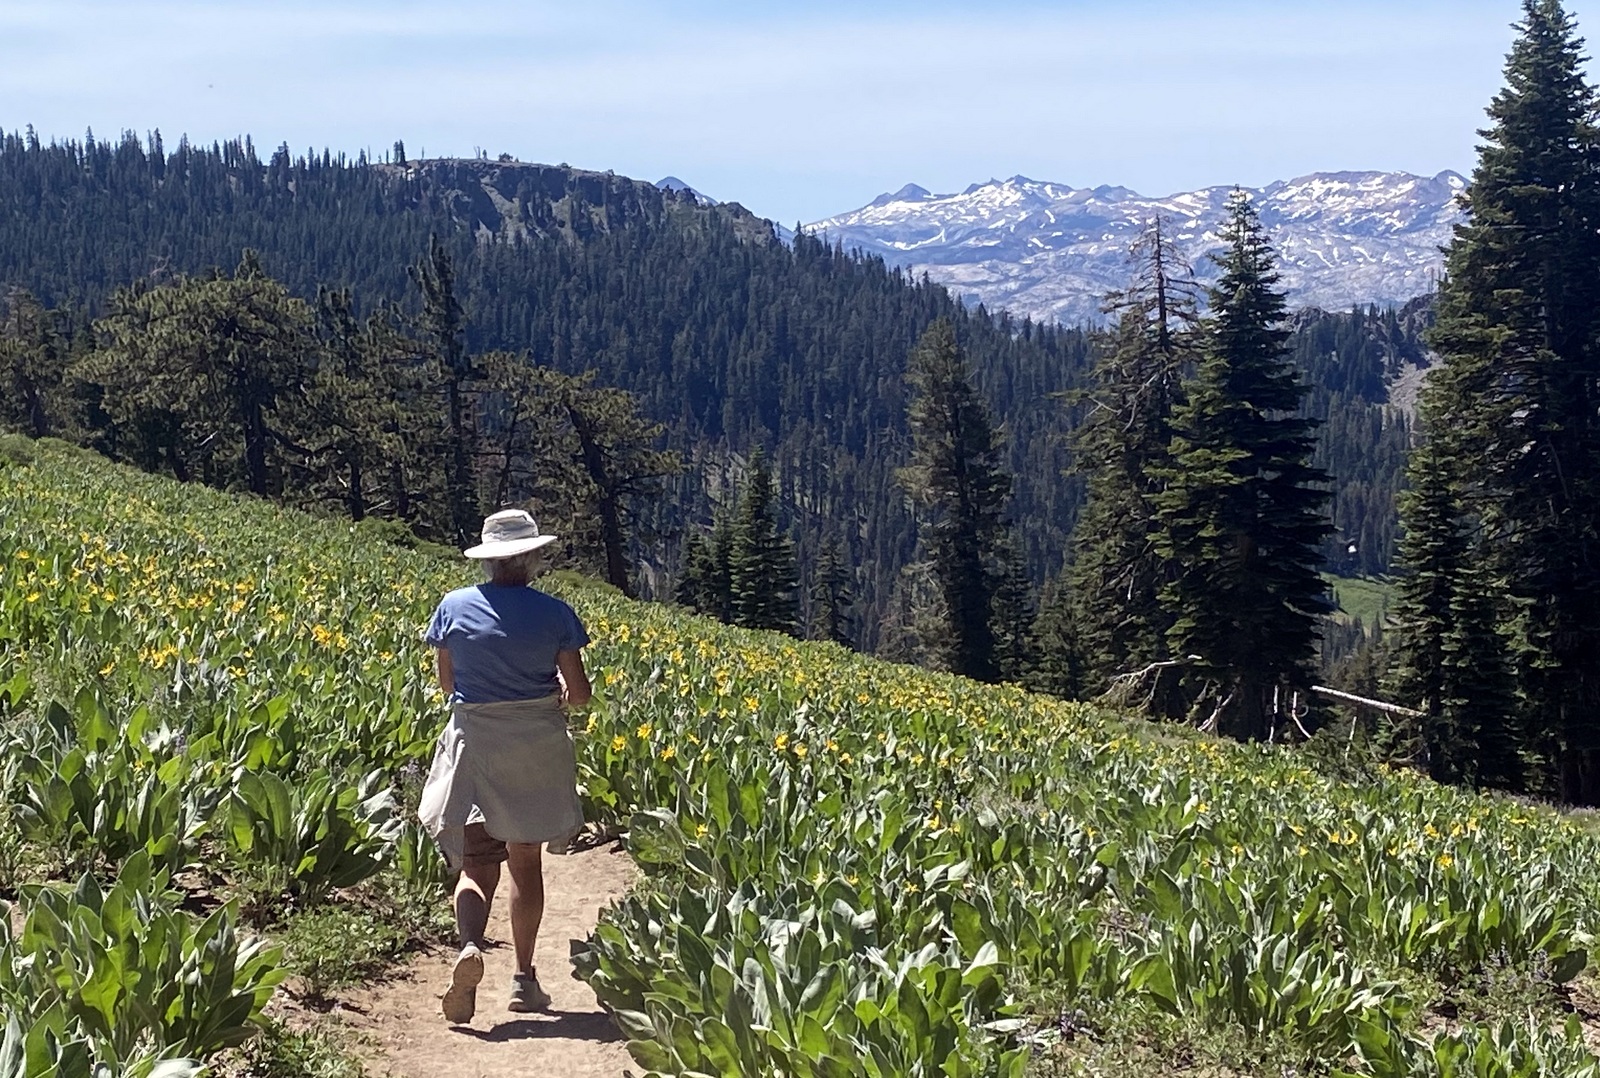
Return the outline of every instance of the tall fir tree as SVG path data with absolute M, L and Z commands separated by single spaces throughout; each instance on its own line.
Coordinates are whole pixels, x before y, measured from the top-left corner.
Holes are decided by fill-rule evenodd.
M 1473 524 L 1465 516 L 1456 491 L 1457 466 L 1444 456 L 1449 438 L 1441 434 L 1415 447 L 1408 469 L 1410 484 L 1400 503 L 1406 526 L 1399 543 L 1398 614 L 1392 635 L 1397 644 L 1388 689 L 1422 715 L 1415 723 L 1405 719 L 1391 737 L 1402 751 L 1413 742 L 1420 742 L 1419 758 L 1437 781 L 1521 790 L 1524 780 L 1507 642 L 1502 634 L 1506 611 L 1499 608 L 1505 590 L 1493 580 L 1494 567 L 1474 550 Z
M 1432 774 L 1442 781 L 1471 770 L 1472 746 L 1452 734 L 1456 722 L 1442 715 L 1442 701 L 1455 693 L 1445 683 L 1445 648 L 1452 629 L 1452 605 L 1473 548 L 1456 492 L 1453 463 L 1444 459 L 1443 435 L 1429 437 L 1413 448 L 1408 465 L 1409 486 L 1399 500 L 1404 525 L 1397 551 L 1396 611 L 1391 628 L 1394 651 L 1387 687 L 1402 703 L 1423 713 L 1419 723 L 1396 719 L 1389 732 L 1394 754 L 1428 760 Z M 1495 646 L 1488 657 L 1498 660 L 1503 649 Z
M 1325 475 L 1310 466 L 1313 423 L 1297 414 L 1305 389 L 1286 352 L 1285 303 L 1269 242 L 1245 193 L 1236 190 L 1230 201 L 1223 250 L 1216 258 L 1222 275 L 1210 292 L 1200 363 L 1173 415 L 1169 460 L 1156 468 L 1154 549 L 1171 566 L 1159 594 L 1174 619 L 1165 632 L 1173 655 L 1184 657 L 1182 694 L 1188 706 L 1215 716 L 1219 731 L 1241 739 L 1264 739 L 1271 733 L 1277 705 L 1286 710 L 1292 692 L 1308 693 L 1316 650 L 1318 617 L 1327 609 L 1326 586 L 1318 573 L 1321 541 L 1327 533 Z
M 466 544 L 478 528 L 478 502 L 473 465 L 475 448 L 470 395 L 479 372 L 465 345 L 465 314 L 456 293 L 454 262 L 449 250 L 437 235 L 432 235 L 427 255 L 411 268 L 412 277 L 421 293 L 422 305 L 420 320 L 423 341 L 435 368 L 444 405 L 443 453 L 446 467 L 445 497 L 455 543 Z
M 1498 619 L 1497 632 L 1452 625 L 1452 634 L 1412 635 L 1400 641 L 1420 669 L 1514 667 L 1520 703 L 1522 735 L 1507 714 L 1502 731 L 1478 726 L 1479 760 L 1464 762 L 1460 772 L 1484 778 L 1503 773 L 1504 744 L 1521 736 L 1545 762 L 1540 787 L 1570 802 L 1600 804 L 1600 169 L 1595 126 L 1596 94 L 1583 75 L 1582 42 L 1559 0 L 1526 0 L 1502 89 L 1488 108 L 1490 120 L 1466 197 L 1469 212 L 1448 250 L 1431 342 L 1443 360 L 1433 374 L 1420 417 L 1440 451 L 1426 466 L 1448 466 L 1448 488 L 1471 537 L 1462 563 L 1485 568 L 1452 584 L 1449 616 Z M 1411 606 L 1402 621 L 1420 630 L 1438 611 Z M 1470 589 L 1490 589 L 1494 614 L 1477 610 Z M 1405 527 L 1425 529 L 1414 499 Z
M 1159 596 L 1169 569 L 1154 548 L 1154 498 L 1171 449 L 1173 412 L 1182 400 L 1182 379 L 1196 356 L 1197 287 L 1191 270 L 1172 248 L 1164 221 L 1153 220 L 1129 253 L 1133 272 L 1130 288 L 1111 296 L 1106 309 L 1118 317 L 1113 339 L 1092 370 L 1090 387 L 1078 396 L 1085 415 L 1073 438 L 1077 470 L 1085 476 L 1087 500 L 1074 532 L 1064 596 L 1070 596 L 1085 692 L 1105 692 L 1116 676 L 1146 671 L 1139 693 L 1152 713 L 1173 718 L 1183 713 L 1177 677 L 1168 666 L 1171 615 Z
M 65 362 L 59 314 L 46 308 L 30 293 L 22 289 L 12 289 L 0 302 L 0 389 L 0 423 L 10 423 L 35 438 L 58 434 L 66 411 L 63 386 Z
M 797 571 L 793 542 L 780 528 L 777 517 L 773 482 L 762 451 L 758 448 L 753 452 L 746 482 L 732 526 L 728 565 L 732 623 L 746 628 L 772 630 L 795 634 L 798 626 Z
M 1085 693 L 1084 659 L 1077 626 L 1078 613 L 1070 593 L 1069 573 L 1064 571 L 1046 585 L 1032 631 L 1035 648 L 1035 664 L 1025 683 L 1031 690 L 1047 693 L 1066 699 L 1080 699 Z
M 674 594 L 675 601 L 725 623 L 731 621 L 732 611 L 730 570 L 731 526 L 726 513 L 718 513 L 710 532 L 692 531 L 683 548 L 684 563 Z
M 691 529 L 685 539 L 681 549 L 682 562 L 673 591 L 673 601 L 679 604 L 700 612 L 705 612 L 705 601 L 703 597 L 704 581 L 708 556 L 708 538 L 698 529 Z
M 1024 558 L 1014 535 L 1006 535 L 1000 545 L 995 566 L 996 585 L 991 600 L 991 617 L 995 648 L 996 668 L 999 680 L 1019 684 L 1025 683 L 1032 677 L 1037 661 L 1037 642 L 1034 634 L 1037 604 L 1032 583 L 1027 574 Z
M 991 600 L 999 581 L 993 562 L 997 545 L 1006 538 L 1000 515 L 1011 490 L 1011 477 L 1003 470 L 1001 442 L 987 406 L 975 390 L 952 322 L 939 318 L 924 332 L 910 359 L 907 376 L 913 392 L 907 413 L 912 440 L 912 461 L 901 473 L 901 482 L 926 514 L 921 535 L 943 596 L 946 622 L 934 643 L 942 665 L 954 672 L 986 682 L 999 677 Z
M 734 521 L 735 505 L 720 510 L 716 513 L 706 543 L 700 571 L 701 589 L 704 605 L 701 610 L 726 623 L 731 623 L 734 616 L 731 566 L 734 541 Z
M 841 552 L 841 544 L 831 535 L 826 535 L 823 540 L 811 569 L 809 595 L 809 636 L 813 639 L 838 643 L 850 648 L 855 648 L 850 613 L 854 598 L 850 583 L 850 574 Z

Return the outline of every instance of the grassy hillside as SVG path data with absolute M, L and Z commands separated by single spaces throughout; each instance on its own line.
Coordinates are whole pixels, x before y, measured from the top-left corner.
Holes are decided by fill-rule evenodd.
M 1347 619 L 1359 619 L 1369 632 L 1384 623 L 1393 604 L 1394 584 L 1386 578 L 1356 577 L 1339 577 L 1329 574 L 1324 576 L 1331 587 L 1338 610 Z
M 653 878 L 606 918 L 580 965 L 649 1073 L 848 1075 L 1146 1074 L 1600 1075 L 1572 1011 L 1587 1008 L 1586 952 L 1600 898 L 1600 842 L 1551 811 L 1439 789 L 1411 775 L 1382 773 L 1356 784 L 1327 781 L 1291 752 L 1216 743 L 1012 690 L 987 687 L 628 602 L 599 585 L 556 583 L 590 626 L 598 701 L 576 725 L 589 816 L 628 829 L 630 849 Z M 56 448 L 6 440 L 0 453 L 0 892 L 20 904 L 24 931 L 0 937 L 1 1072 L 15 1053 L 44 1073 L 85 1074 L 88 1053 L 110 1062 L 210 1054 L 239 1037 L 283 974 L 277 949 L 251 943 L 239 926 L 266 897 L 312 912 L 336 889 L 379 878 L 425 902 L 441 893 L 437 867 L 403 811 L 444 714 L 417 635 L 440 592 L 471 577 L 460 559 L 390 546 L 369 532 L 142 475 Z

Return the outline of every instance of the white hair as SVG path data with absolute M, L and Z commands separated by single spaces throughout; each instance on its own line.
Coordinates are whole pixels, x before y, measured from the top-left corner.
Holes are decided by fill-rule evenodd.
M 534 550 L 503 558 L 485 559 L 482 562 L 485 579 L 490 582 L 500 584 L 526 584 L 547 568 L 547 560 L 542 550 Z

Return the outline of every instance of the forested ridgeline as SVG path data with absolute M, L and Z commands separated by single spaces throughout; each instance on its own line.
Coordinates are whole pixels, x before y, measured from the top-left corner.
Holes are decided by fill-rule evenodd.
M 357 315 L 392 301 L 416 310 L 415 289 L 407 274 L 435 232 L 454 265 L 467 355 L 498 349 L 635 394 L 645 414 L 667 425 L 666 442 L 692 463 L 662 501 L 641 509 L 659 544 L 641 551 L 649 580 L 676 573 L 683 527 L 710 521 L 713 501 L 729 501 L 751 447 L 765 445 L 780 486 L 779 502 L 807 566 L 823 544 L 856 571 L 853 622 L 866 645 L 896 573 L 913 555 L 916 525 L 892 477 L 904 454 L 904 359 L 920 333 L 940 315 L 958 323 L 969 354 L 1011 420 L 1019 485 L 1015 514 L 1025 521 L 1036 564 L 1058 557 L 1073 510 L 1073 489 L 1057 480 L 1065 460 L 1056 444 L 1066 422 L 1051 395 L 1067 387 L 1086 359 L 1085 335 L 967 312 L 941 288 L 803 238 L 791 247 L 776 243 L 772 227 L 730 204 L 714 207 L 622 177 L 505 162 L 450 161 L 398 164 L 279 152 L 261 163 L 248 142 L 164 152 L 158 139 L 47 145 L 12 135 L 0 157 L 0 237 L 0 282 L 29 289 L 48 305 L 103 315 L 113 291 L 132 282 L 235 265 L 244 249 L 258 251 L 262 269 L 308 300 L 322 287 L 349 289 Z
M 61 311 L 67 350 L 89 350 L 88 319 L 108 313 L 115 290 L 235 266 L 246 248 L 258 252 L 258 269 L 310 303 L 321 289 L 346 291 L 351 326 L 391 304 L 391 319 L 417 316 L 420 294 L 410 273 L 435 233 L 453 266 L 464 357 L 498 350 L 633 394 L 642 416 L 665 425 L 661 447 L 674 449 L 690 467 L 664 477 L 667 498 L 634 501 L 643 539 L 629 539 L 628 559 L 645 590 L 661 596 L 684 564 L 684 536 L 734 504 L 753 447 L 764 447 L 775 480 L 780 520 L 795 534 L 803 621 L 816 623 L 817 564 L 845 566 L 849 604 L 843 635 L 869 648 L 915 584 L 902 571 L 918 562 L 915 511 L 894 478 L 908 458 L 906 356 L 936 318 L 950 318 L 982 392 L 1002 425 L 1004 455 L 1016 483 L 1006 513 L 1016 524 L 1027 576 L 1036 584 L 1058 570 L 1082 497 L 1065 437 L 1078 418 L 1059 395 L 1081 382 L 1094 344 L 1090 334 L 966 310 L 942 288 L 802 236 L 789 246 L 736 204 L 713 206 L 621 176 L 505 161 L 407 161 L 399 144 L 386 162 L 278 150 L 262 162 L 248 139 L 209 147 L 164 147 L 159 136 L 50 144 L 12 134 L 0 156 L 0 280 Z M 1327 421 L 1317 455 L 1337 485 L 1329 560 L 1341 572 L 1381 573 L 1392 548 L 1392 498 L 1405 434 L 1386 402 L 1386 375 L 1421 352 L 1410 323 L 1386 314 L 1306 315 L 1290 347 L 1314 386 L 1307 407 Z M 442 491 L 410 499 L 398 488 L 364 510 L 429 526 L 426 508 Z M 540 464 L 500 460 L 532 483 Z M 554 474 L 547 467 L 535 493 L 552 496 Z M 485 497 L 509 492 L 497 474 Z

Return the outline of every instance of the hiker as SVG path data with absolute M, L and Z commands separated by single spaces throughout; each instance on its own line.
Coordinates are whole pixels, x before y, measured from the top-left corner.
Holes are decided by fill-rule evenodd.
M 532 957 L 544 907 L 541 845 L 564 846 L 583 826 L 573 746 L 564 708 L 586 705 L 592 693 L 580 651 L 590 640 L 570 605 L 528 585 L 545 564 L 540 549 L 553 541 L 524 510 L 506 510 L 485 518 L 480 544 L 464 551 L 465 557 L 483 562 L 486 582 L 450 591 L 441 601 L 423 638 L 436 649 L 439 683 L 452 704 L 452 717 L 440 736 L 418 813 L 451 868 L 460 872 L 452 900 L 462 945 L 442 1005 L 443 1016 L 454 1025 L 469 1022 L 475 1013 L 477 986 L 484 975 L 483 945 L 491 904 L 504 862 L 510 874 L 510 916 L 516 964 L 507 1009 L 521 1013 L 547 1009 L 551 999 L 539 984 Z

